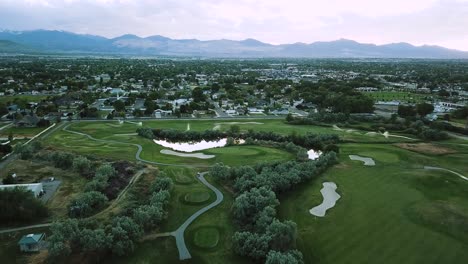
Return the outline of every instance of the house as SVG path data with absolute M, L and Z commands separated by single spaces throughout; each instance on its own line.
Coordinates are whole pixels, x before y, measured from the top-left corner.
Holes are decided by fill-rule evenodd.
M 162 118 L 164 116 L 170 116 L 172 115 L 172 111 L 168 110 L 164 110 L 158 109 L 153 112 L 153 116 L 156 118 Z
M 22 252 L 37 252 L 44 248 L 45 243 L 44 242 L 46 236 L 45 233 L 41 233 L 37 234 L 29 234 L 24 236 L 19 240 L 18 244 Z
M 36 127 L 39 122 L 39 119 L 36 114 L 27 114 L 20 120 L 16 122 L 16 126 L 19 127 Z
M 8 189 L 13 188 L 24 188 L 29 191 L 31 191 L 34 195 L 35 197 L 39 197 L 44 191 L 43 192 L 43 187 L 42 183 L 34 183 L 30 184 L 16 184 L 0 185 L 0 190 Z

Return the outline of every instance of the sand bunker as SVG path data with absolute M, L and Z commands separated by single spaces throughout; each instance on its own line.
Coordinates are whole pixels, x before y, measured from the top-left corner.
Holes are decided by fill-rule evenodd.
M 340 128 L 336 125 L 333 125 L 333 130 L 339 131 L 343 131 L 344 130 Z
M 161 150 L 160 153 L 168 155 L 170 155 L 182 157 L 196 158 L 201 159 L 210 159 L 215 157 L 215 155 L 208 155 L 201 153 L 182 153 L 170 150 L 164 149 L 165 150 Z
M 213 128 L 213 130 L 220 130 L 221 126 L 219 125 L 215 125 Z
M 323 202 L 319 205 L 309 210 L 310 214 L 320 217 L 324 217 L 326 213 L 327 210 L 334 207 L 336 203 L 336 201 L 340 199 L 342 197 L 336 192 L 337 186 L 335 183 L 331 182 L 323 182 L 323 187 L 320 191 L 323 197 Z
M 312 148 L 311 150 L 310 150 L 307 152 L 308 156 L 309 159 L 312 160 L 316 160 L 322 153 L 323 152 L 313 150 Z
M 364 165 L 367 166 L 375 166 L 375 162 L 372 158 L 364 157 L 356 155 L 349 155 L 349 158 L 352 160 L 356 160 L 364 162 Z

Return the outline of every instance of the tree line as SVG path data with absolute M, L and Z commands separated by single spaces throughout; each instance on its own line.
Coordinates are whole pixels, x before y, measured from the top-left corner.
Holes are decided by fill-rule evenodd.
M 302 255 L 296 248 L 297 227 L 293 221 L 281 221 L 276 218 L 276 208 L 279 204 L 277 196 L 282 193 L 289 191 L 299 184 L 318 176 L 329 167 L 337 163 L 337 156 L 333 151 L 322 154 L 317 160 L 303 162 L 295 161 L 268 163 L 261 163 L 254 166 L 228 167 L 221 164 L 217 164 L 211 168 L 210 173 L 215 179 L 233 188 L 236 196 L 232 209 L 233 220 L 239 230 L 232 237 L 234 250 L 237 254 L 268 263 L 303 263 Z

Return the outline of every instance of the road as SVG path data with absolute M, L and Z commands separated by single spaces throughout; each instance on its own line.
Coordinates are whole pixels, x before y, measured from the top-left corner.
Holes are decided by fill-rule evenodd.
M 218 118 L 233 118 L 230 115 L 226 114 L 223 110 L 219 105 L 219 102 L 216 102 L 210 99 L 207 101 L 215 106 L 215 108 L 214 110 Z
M 135 155 L 135 159 L 142 162 L 155 165 L 165 166 L 186 167 L 209 167 L 211 166 L 200 165 L 178 164 L 172 164 L 149 161 L 141 158 L 140 155 L 143 150 L 142 146 L 138 144 L 122 142 L 118 141 L 108 140 L 98 139 L 88 134 L 80 132 L 70 130 L 67 128 L 71 125 L 69 124 L 63 128 L 63 132 L 64 131 L 78 135 L 85 136 L 91 140 L 99 142 L 125 145 L 137 147 L 137 151 Z
M 178 249 L 179 255 L 179 259 L 182 260 L 190 259 L 191 255 L 186 245 L 184 238 L 184 234 L 187 227 L 201 215 L 211 209 L 218 205 L 222 202 L 224 198 L 222 192 L 209 183 L 204 177 L 208 172 L 204 172 L 197 175 L 197 179 L 203 184 L 213 191 L 216 195 L 216 200 L 212 203 L 202 208 L 196 212 L 191 216 L 176 230 L 172 232 L 162 233 L 151 236 L 151 238 L 163 237 L 170 236 L 174 236 L 176 240 L 176 244 Z
M 6 229 L 2 230 L 0 230 L 0 234 L 8 233 L 13 232 L 25 230 L 29 229 L 45 227 L 48 227 L 52 225 L 52 223 L 46 223 L 42 224 L 39 224 L 27 226 L 15 228 Z
M 458 176 L 463 179 L 468 181 L 468 177 L 466 177 L 463 175 L 459 173 L 448 169 L 437 167 L 428 166 L 424 166 L 424 169 L 429 170 L 439 170 L 449 172 Z

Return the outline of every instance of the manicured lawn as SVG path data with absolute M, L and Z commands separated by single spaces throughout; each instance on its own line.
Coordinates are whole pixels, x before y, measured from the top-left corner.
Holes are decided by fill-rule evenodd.
M 432 96 L 431 95 L 408 93 L 410 92 L 401 92 L 383 91 L 380 91 L 376 92 L 366 92 L 365 94 L 378 101 L 391 101 L 395 100 L 407 102 L 414 102 L 418 103 L 430 98 Z
M 194 244 L 199 247 L 205 249 L 210 249 L 216 247 L 218 243 L 219 239 L 219 231 L 214 227 L 201 227 L 195 232 L 193 240 L 194 240 Z
M 423 170 L 422 166 L 432 164 L 467 172 L 466 163 L 456 160 L 463 158 L 468 159 L 467 154 L 453 154 L 435 158 L 402 150 L 390 145 L 355 145 L 342 146 L 341 163 L 328 171 L 320 178 L 305 184 L 293 192 L 281 198 L 280 214 L 283 219 L 290 219 L 298 223 L 298 246 L 304 255 L 306 263 L 466 263 L 468 259 L 468 194 L 468 183 L 449 173 Z M 334 181 L 338 187 L 337 191 L 342 196 L 335 207 L 330 210 L 324 218 L 318 218 L 309 214 L 308 210 L 323 201 L 320 191 L 322 181 Z M 361 163 L 348 160 L 348 154 L 365 155 L 376 159 L 376 167 L 365 167 Z
M 454 149 L 457 153 L 441 155 L 427 155 L 402 149 L 390 143 L 406 141 L 398 138 L 385 139 L 382 135 L 371 136 L 365 135 L 366 131 L 336 131 L 329 127 L 311 126 L 295 126 L 284 124 L 282 120 L 247 120 L 263 124 L 238 124 L 242 130 L 272 131 L 283 134 L 298 133 L 334 133 L 353 143 L 341 144 L 340 163 L 315 180 L 304 183 L 296 189 L 279 197 L 281 203 L 278 212 L 280 218 L 294 220 L 298 226 L 298 247 L 304 255 L 305 263 L 468 263 L 468 182 L 450 173 L 424 170 L 422 166 L 437 166 L 453 170 L 468 176 L 468 142 L 456 139 L 433 143 Z M 159 166 L 161 170 L 174 180 L 168 218 L 155 233 L 174 231 L 194 212 L 214 201 L 215 195 L 195 178 L 196 173 L 217 162 L 235 166 L 266 161 L 293 159 L 292 154 L 277 149 L 255 146 L 234 146 L 200 151 L 206 154 L 217 155 L 214 159 L 204 160 L 160 154 L 161 147 L 147 139 L 132 135 L 138 126 L 127 123 L 120 125 L 114 122 L 87 122 L 73 123 L 69 129 L 90 134 L 97 138 L 143 145 L 142 158 L 163 163 L 195 165 L 199 168 Z M 246 259 L 235 255 L 232 250 L 231 238 L 235 230 L 230 213 L 234 194 L 208 177 L 209 181 L 222 191 L 225 199 L 221 204 L 202 215 L 189 226 L 185 234 L 185 240 L 193 258 L 185 263 L 251 263 Z M 56 148 L 85 154 L 117 159 L 135 160 L 136 147 L 115 143 L 100 143 L 81 136 L 58 130 L 47 139 L 46 143 Z M 138 246 L 134 254 L 126 258 L 112 259 L 112 263 L 179 263 L 174 239 L 170 237 L 147 241 Z M 202 120 L 198 121 L 165 120 L 161 121 L 144 121 L 144 126 L 185 130 L 190 122 L 190 129 L 199 131 L 216 128 L 223 130 L 229 129 L 233 121 Z M 320 191 L 323 181 L 334 181 L 338 187 L 337 192 L 342 196 L 335 207 L 329 210 L 324 218 L 314 217 L 307 211 L 322 202 Z M 362 162 L 349 160 L 349 154 L 371 157 L 377 162 L 375 167 L 363 166 Z M 186 198 L 196 199 L 209 193 L 209 199 L 200 199 L 200 203 L 186 203 Z M 205 230 L 217 230 L 219 242 L 215 242 L 215 232 Z M 209 248 L 202 245 L 214 245 Z
M 199 191 L 195 192 L 187 193 L 184 197 L 184 201 L 190 204 L 196 204 L 203 203 L 210 199 L 210 193 L 207 191 Z

